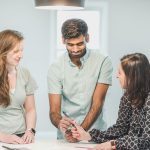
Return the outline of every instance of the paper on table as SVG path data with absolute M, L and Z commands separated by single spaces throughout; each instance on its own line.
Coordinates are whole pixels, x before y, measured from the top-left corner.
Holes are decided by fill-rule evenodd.
M 6 146 L 2 145 L 4 146 L 1 146 L 7 150 L 31 150 L 29 149 L 24 147 L 16 148 L 13 147 L 13 148 Z
M 93 148 L 81 146 L 76 146 L 78 147 L 74 147 L 81 150 L 92 150 Z

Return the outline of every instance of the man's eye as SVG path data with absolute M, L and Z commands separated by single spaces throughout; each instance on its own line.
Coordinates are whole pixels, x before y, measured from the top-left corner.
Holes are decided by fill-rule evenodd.
M 83 43 L 78 43 L 77 46 L 81 46 L 85 43 L 81 42 Z
M 73 46 L 73 44 L 66 44 L 69 46 Z

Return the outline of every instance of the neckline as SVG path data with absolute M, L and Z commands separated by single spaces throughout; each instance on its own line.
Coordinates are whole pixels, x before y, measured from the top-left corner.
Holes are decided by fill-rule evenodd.
M 15 94 L 16 88 L 17 90 L 18 77 L 18 67 L 16 67 L 16 82 L 14 87 L 9 89 L 9 90 L 11 94 Z
M 16 89 L 15 88 L 11 88 L 13 89 L 10 89 L 10 93 L 13 94 L 14 94 Z

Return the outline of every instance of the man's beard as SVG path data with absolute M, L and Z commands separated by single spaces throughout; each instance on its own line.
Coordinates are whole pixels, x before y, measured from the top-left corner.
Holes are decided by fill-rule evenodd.
M 69 54 L 70 58 L 79 58 L 83 57 L 86 53 L 86 46 L 82 51 L 76 52 L 70 52 L 67 48 L 67 50 Z

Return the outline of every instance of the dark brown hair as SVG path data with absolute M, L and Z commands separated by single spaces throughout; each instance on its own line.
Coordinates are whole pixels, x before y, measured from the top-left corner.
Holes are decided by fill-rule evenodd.
M 2 105 L 6 107 L 10 104 L 9 90 L 8 73 L 7 69 L 6 68 L 6 60 L 8 52 L 10 52 L 17 44 L 23 40 L 23 37 L 20 32 L 13 30 L 5 30 L 1 32 L 0 33 L 0 105 Z
M 62 31 L 62 35 L 64 39 L 76 38 L 80 36 L 81 35 L 86 36 L 88 33 L 88 27 L 85 21 L 80 19 L 75 19 L 75 18 L 73 19 L 69 19 L 64 22 L 62 26 L 61 33 Z
M 133 106 L 137 108 L 138 108 L 142 107 L 145 102 L 146 97 L 147 99 L 148 94 L 150 91 L 150 66 L 149 62 L 147 58 L 144 54 L 138 53 L 135 53 L 127 55 L 122 58 L 121 59 L 121 65 L 126 77 L 126 82 L 127 86 L 126 91 L 129 96 L 129 100 L 130 99 Z

